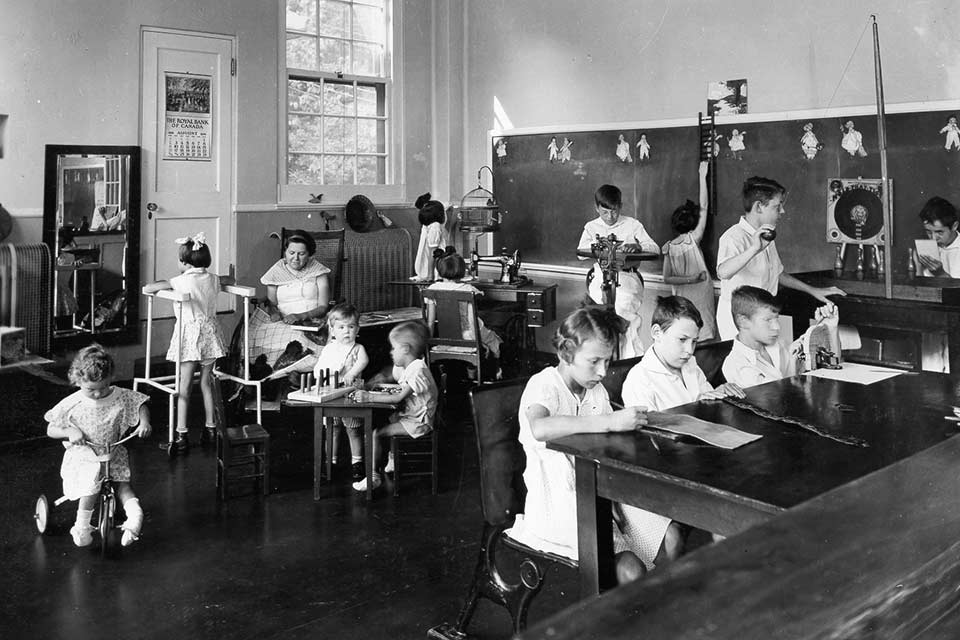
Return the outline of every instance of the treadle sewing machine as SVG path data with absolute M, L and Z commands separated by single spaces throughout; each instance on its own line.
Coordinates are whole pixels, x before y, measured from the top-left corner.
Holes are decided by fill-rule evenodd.
M 494 264 L 500 264 L 501 272 L 498 282 L 502 284 L 514 285 L 526 281 L 526 278 L 519 276 L 519 270 L 522 264 L 519 250 L 515 250 L 512 254 L 508 252 L 506 248 L 502 248 L 500 255 L 484 256 L 479 255 L 476 244 L 470 254 L 469 275 L 475 279 L 479 278 L 479 266 L 481 263 Z
M 589 252 L 578 251 L 578 256 L 594 258 L 602 273 L 602 282 L 601 286 L 602 298 L 602 304 L 614 306 L 616 298 L 616 290 L 619 285 L 619 274 L 626 262 L 625 254 L 621 252 L 621 248 L 624 243 L 613 234 L 603 237 L 597 234 L 595 240 L 591 245 Z M 595 277 L 594 270 L 590 269 L 587 274 L 587 287 L 589 291 L 593 278 Z

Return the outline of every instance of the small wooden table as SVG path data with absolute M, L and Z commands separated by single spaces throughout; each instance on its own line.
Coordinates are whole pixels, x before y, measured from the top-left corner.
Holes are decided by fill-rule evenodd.
M 314 500 L 319 500 L 320 480 L 323 474 L 324 451 L 326 451 L 326 477 L 330 479 L 332 471 L 332 437 L 328 437 L 324 443 L 324 417 L 350 417 L 359 418 L 363 421 L 364 437 L 364 452 L 367 482 L 366 500 L 371 500 L 373 491 L 370 480 L 374 471 L 373 448 L 373 418 L 377 411 L 395 411 L 399 405 L 391 403 L 359 402 L 346 397 L 314 404 Z
M 867 449 L 849 446 L 782 423 L 767 420 L 719 401 L 693 403 L 670 410 L 762 435 L 761 439 L 732 451 L 660 439 L 656 449 L 648 436 L 637 433 L 577 434 L 549 442 L 547 446 L 575 457 L 578 516 L 579 562 L 582 598 L 614 585 L 610 503 L 614 501 L 634 505 L 727 537 L 766 521 L 792 507 L 886 467 L 955 435 L 955 423 L 943 420 L 956 402 L 957 377 L 926 372 L 905 374 L 867 386 L 800 375 L 747 389 L 747 400 L 774 413 L 799 417 L 834 433 L 855 436 L 869 442 Z

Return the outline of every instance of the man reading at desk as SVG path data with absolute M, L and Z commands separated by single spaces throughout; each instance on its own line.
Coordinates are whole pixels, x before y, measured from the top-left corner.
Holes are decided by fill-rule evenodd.
M 956 278 L 960 277 L 960 234 L 958 234 L 958 218 L 956 209 L 952 203 L 942 197 L 932 197 L 924 206 L 919 214 L 928 238 L 936 242 L 939 253 L 939 258 L 917 251 L 917 259 L 923 269 L 922 275 Z

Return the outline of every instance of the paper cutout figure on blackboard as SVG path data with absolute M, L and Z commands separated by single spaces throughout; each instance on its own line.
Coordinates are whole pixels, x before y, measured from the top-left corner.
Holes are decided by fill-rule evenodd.
M 557 143 L 555 135 L 551 140 L 547 148 L 549 152 L 549 160 L 552 164 L 559 159 L 558 152 L 558 148 Z
M 841 146 L 852 156 L 858 156 L 863 157 L 867 156 L 867 151 L 863 148 L 862 139 L 862 134 L 856 130 L 853 120 L 848 120 L 842 128 L 843 134 Z
M 497 157 L 501 162 L 505 161 L 507 155 L 507 151 L 506 140 L 502 137 L 497 143 L 496 147 Z
M 571 160 L 572 156 L 570 149 L 573 143 L 566 137 L 564 137 L 562 145 L 559 151 L 559 158 L 561 163 L 566 163 Z
M 629 145 L 625 140 L 623 134 L 620 134 L 616 148 L 616 155 L 621 162 L 626 163 L 632 163 L 633 161 Z
M 809 122 L 803 126 L 804 133 L 800 140 L 803 153 L 808 160 L 812 160 L 816 157 L 817 153 L 822 147 L 817 137 L 813 132 L 813 124 Z
M 646 134 L 641 134 L 640 138 L 636 146 L 639 149 L 638 154 L 638 161 L 649 160 L 651 147 L 647 140 Z
M 728 143 L 732 156 L 737 160 L 742 160 L 742 154 L 745 149 L 744 139 L 745 131 L 741 132 L 737 129 L 733 129 L 730 136 Z
M 719 142 L 723 139 L 722 135 L 718 133 L 714 134 L 713 155 L 715 157 L 719 157 L 720 151 L 720 146 Z
M 940 131 L 940 133 L 946 133 L 945 145 L 944 148 L 949 151 L 953 148 L 960 152 L 960 127 L 958 124 L 956 116 L 950 116 L 947 123 Z

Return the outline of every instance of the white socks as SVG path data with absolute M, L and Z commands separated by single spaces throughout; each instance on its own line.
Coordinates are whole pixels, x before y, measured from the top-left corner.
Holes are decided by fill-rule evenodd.
M 78 509 L 76 521 L 70 531 L 74 544 L 79 547 L 89 546 L 92 542 L 92 532 L 94 528 L 91 524 L 93 514 L 93 510 L 84 510 Z
M 125 502 L 123 506 L 126 514 L 126 520 L 121 527 L 123 531 L 121 542 L 122 546 L 129 546 L 139 539 L 139 535 L 142 527 L 143 517 L 143 512 L 140 506 L 138 498 L 131 498 Z

